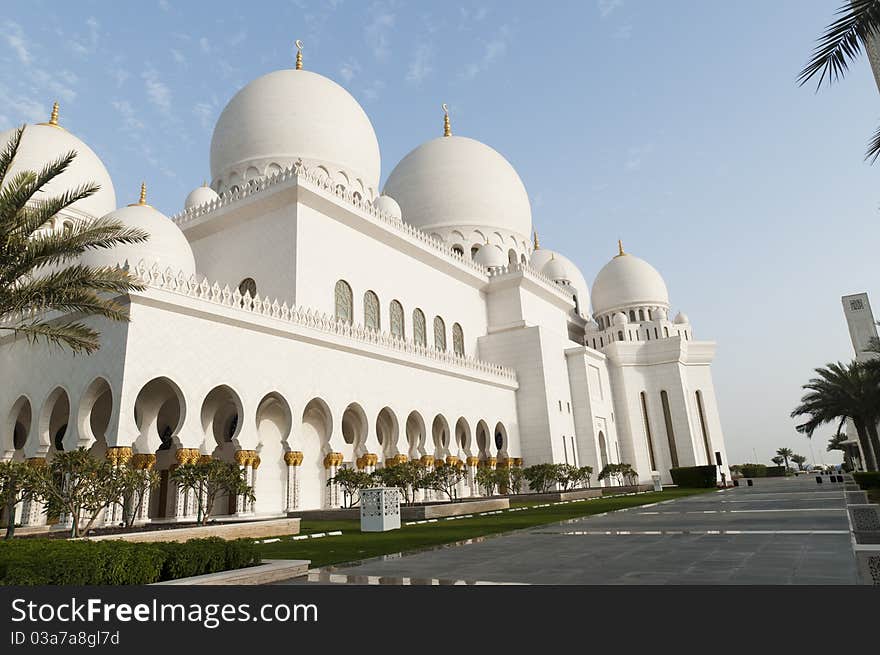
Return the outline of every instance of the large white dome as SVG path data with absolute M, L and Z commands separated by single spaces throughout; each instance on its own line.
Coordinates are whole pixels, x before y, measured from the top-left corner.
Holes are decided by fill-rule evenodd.
M 459 136 L 438 137 L 421 145 L 407 155 L 390 174 L 383 191 L 398 201 L 403 213 L 403 220 L 424 230 L 454 226 L 472 226 L 494 228 L 513 233 L 527 239 L 531 232 L 531 210 L 527 192 L 519 176 L 509 162 L 494 149 L 476 140 Z
M 15 158 L 7 175 L 7 179 L 24 170 L 40 171 L 44 166 L 72 150 L 78 154 L 66 170 L 48 183 L 38 197 L 52 197 L 86 184 L 96 184 L 101 187 L 96 193 L 73 204 L 71 208 L 95 217 L 102 216 L 116 208 L 116 197 L 112 180 L 102 161 L 89 146 L 62 127 L 56 125 L 39 124 L 26 126 Z M 0 147 L 4 147 L 15 134 L 15 129 L 0 133 Z
M 81 256 L 80 263 L 90 266 L 107 266 L 124 265 L 126 261 L 132 268 L 142 259 L 149 267 L 156 263 L 163 272 L 170 267 L 175 274 L 182 271 L 187 278 L 194 275 L 196 271 L 193 253 L 188 241 L 180 229 L 167 217 L 150 205 L 138 204 L 121 208 L 108 214 L 107 217 L 117 220 L 127 227 L 140 228 L 149 234 L 150 238 L 145 242 L 133 244 L 122 244 L 110 249 L 101 249 L 89 250 Z
M 630 254 L 623 253 L 616 256 L 599 271 L 592 287 L 592 299 L 594 314 L 603 314 L 610 311 L 643 305 L 647 306 L 668 307 L 669 303 L 667 287 L 660 273 L 645 261 Z
M 288 69 L 272 72 L 252 81 L 233 97 L 222 112 L 215 127 L 211 144 L 210 163 L 214 189 L 221 191 L 251 179 L 276 173 L 292 165 L 300 158 L 308 166 L 323 165 L 332 178 L 340 180 L 350 188 L 357 189 L 359 181 L 369 199 L 373 198 L 378 187 L 380 175 L 380 154 L 378 142 L 370 120 L 355 99 L 344 89 L 330 79 L 309 71 Z M 348 179 L 347 183 L 341 178 L 340 171 Z

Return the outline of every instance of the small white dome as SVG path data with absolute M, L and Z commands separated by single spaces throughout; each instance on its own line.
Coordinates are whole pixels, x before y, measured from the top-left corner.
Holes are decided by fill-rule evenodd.
M 613 314 L 612 321 L 614 325 L 624 325 L 628 323 L 628 318 L 624 312 L 620 312 Z
M 654 316 L 655 320 L 667 320 L 668 316 L 667 310 L 661 308 L 654 311 Z
M 374 204 L 377 209 L 386 213 L 393 218 L 400 219 L 402 218 L 402 212 L 400 206 L 395 199 L 387 195 L 383 194 L 377 198 Z
M 378 187 L 380 175 L 380 154 L 378 142 L 371 122 L 362 108 L 346 90 L 332 80 L 310 71 L 287 69 L 266 74 L 249 83 L 234 96 L 221 113 L 212 135 L 210 161 L 214 188 L 222 190 L 265 175 L 271 175 L 291 166 L 300 158 L 308 166 L 323 166 L 331 177 L 353 190 L 358 190 L 359 179 L 367 198 L 372 199 Z
M 544 268 L 552 258 L 559 261 L 563 264 L 569 277 L 567 278 L 570 284 L 576 291 L 581 312 L 587 312 L 590 305 L 590 295 L 589 286 L 581 271 L 571 260 L 560 253 L 543 247 L 533 250 L 530 259 L 530 264 L 534 269 L 545 273 Z
M 561 260 L 551 256 L 551 259 L 545 264 L 541 270 L 541 272 L 555 282 L 559 282 L 563 281 L 568 282 L 572 279 L 565 265 Z
M 687 315 L 681 312 L 679 312 L 674 319 L 674 323 L 679 324 L 689 324 L 689 319 Z
M 600 314 L 619 309 L 641 305 L 662 306 L 668 307 L 668 292 L 664 281 L 658 271 L 642 259 L 629 254 L 618 254 L 597 273 L 592 289 L 592 297 L 594 312 Z
M 7 179 L 22 171 L 39 171 L 50 162 L 71 151 L 78 153 L 69 167 L 46 185 L 36 198 L 52 197 L 86 184 L 96 184 L 101 187 L 95 194 L 74 203 L 71 208 L 95 217 L 103 216 L 116 208 L 116 196 L 112 180 L 102 161 L 88 145 L 62 127 L 56 125 L 39 124 L 26 126 L 15 158 L 7 175 Z M 0 133 L 0 148 L 4 147 L 15 134 L 15 129 Z
M 149 205 L 139 204 L 124 207 L 110 213 L 105 217 L 117 220 L 127 227 L 141 228 L 151 236 L 146 242 L 131 244 L 122 244 L 110 249 L 89 250 L 81 256 L 81 263 L 90 266 L 107 266 L 124 265 L 126 261 L 133 267 L 142 259 L 149 267 L 156 263 L 163 272 L 169 268 L 175 273 L 182 271 L 187 278 L 194 275 L 196 271 L 193 253 L 188 241 L 180 229 L 167 217 Z
M 389 175 L 383 191 L 398 200 L 407 222 L 423 230 L 454 226 L 486 227 L 513 233 L 526 241 L 531 233 L 531 210 L 527 192 L 519 176 L 509 162 L 494 149 L 474 139 L 456 136 L 436 138 L 421 145 L 405 156 Z
M 205 185 L 198 187 L 189 193 L 185 201 L 185 210 L 189 210 L 206 204 L 219 199 L 219 195 L 211 188 Z
M 474 257 L 474 261 L 488 268 L 493 268 L 504 267 L 508 265 L 508 260 L 504 253 L 497 246 L 487 243 L 482 245 Z

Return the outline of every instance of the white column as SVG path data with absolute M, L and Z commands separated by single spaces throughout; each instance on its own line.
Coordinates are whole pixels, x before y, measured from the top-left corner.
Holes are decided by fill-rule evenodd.
M 284 453 L 284 459 L 287 466 L 287 481 L 285 510 L 289 512 L 293 511 L 299 507 L 299 482 L 298 471 L 303 459 L 303 452 L 295 451 Z
M 344 457 L 342 453 L 331 452 L 326 455 L 324 459 L 324 463 L 326 474 L 326 480 L 330 480 L 335 476 L 339 466 L 344 460 Z M 337 483 L 326 484 L 325 503 L 325 507 L 330 508 L 336 508 L 340 506 L 340 496 Z

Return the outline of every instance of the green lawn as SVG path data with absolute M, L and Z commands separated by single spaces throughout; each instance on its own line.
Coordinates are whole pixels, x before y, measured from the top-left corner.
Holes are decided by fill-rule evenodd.
M 358 520 L 320 521 L 308 520 L 301 523 L 301 534 L 342 530 L 342 535 L 311 540 L 293 541 L 287 536 L 280 541 L 259 546 L 263 559 L 309 559 L 313 568 L 444 544 L 477 537 L 533 527 L 540 525 L 712 491 L 711 489 L 672 489 L 661 492 L 574 502 L 494 515 L 447 521 L 441 519 L 434 523 L 404 526 L 399 530 L 381 533 L 360 533 Z M 512 502 L 511 507 L 532 506 L 535 504 Z

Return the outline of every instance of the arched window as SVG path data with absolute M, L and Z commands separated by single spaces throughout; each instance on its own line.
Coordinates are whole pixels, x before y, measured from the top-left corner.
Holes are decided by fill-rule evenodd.
M 380 315 L 379 300 L 377 296 L 373 291 L 369 290 L 364 295 L 364 324 L 366 328 L 378 331 L 380 330 Z
M 446 344 L 445 323 L 440 316 L 435 316 L 433 326 L 434 331 L 435 349 L 442 351 L 446 351 Z
M 64 222 L 63 220 L 63 226 L 62 228 L 65 233 L 69 232 L 73 230 L 74 226 L 73 222 L 69 220 L 65 220 Z
M 639 315 L 639 321 L 643 322 L 645 319 L 644 309 L 640 309 L 638 313 Z
M 618 331 L 618 340 L 620 341 L 624 341 L 624 336 L 623 331 Z
M 573 298 L 574 303 L 575 307 L 575 312 L 576 314 L 580 314 L 580 312 L 578 298 L 577 294 L 573 294 L 572 298 Z
M 671 459 L 673 467 L 678 467 L 679 463 L 673 426 L 667 393 L 664 389 L 661 393 L 661 400 L 663 411 Z
M 657 328 L 655 326 L 654 331 L 654 333 L 655 339 L 659 339 L 659 336 Z
M 479 251 L 479 246 L 477 245 L 473 245 L 475 246 L 472 246 L 470 252 L 472 260 L 473 259 Z
M 635 322 L 636 320 L 635 310 L 630 310 L 629 315 L 630 320 L 631 322 Z
M 648 309 L 648 318 L 649 320 L 653 320 L 653 314 L 651 309 Z
M 405 339 L 404 312 L 401 304 L 398 300 L 393 300 L 390 305 L 390 330 L 392 335 L 401 339 Z
M 600 347 L 604 347 L 604 341 L 603 337 L 600 337 Z
M 525 254 L 521 254 L 520 258 L 521 264 L 525 266 L 527 263 L 527 259 Z
M 508 259 L 510 267 L 515 267 L 517 263 L 517 254 L 513 248 L 508 251 Z
M 351 325 L 353 318 L 353 294 L 350 286 L 344 280 L 340 280 L 336 283 L 335 292 L 335 317 L 337 321 L 341 321 Z
M 664 335 L 667 339 L 669 336 L 669 331 L 668 327 L 664 327 Z
M 256 295 L 257 291 L 257 286 L 255 280 L 249 277 L 241 281 L 238 287 L 239 293 L 243 296 L 247 293 L 249 293 L 252 299 Z
M 464 356 L 464 337 L 462 328 L 459 323 L 454 323 L 452 330 L 453 340 L 453 350 L 456 355 Z
M 418 308 L 413 311 L 413 329 L 415 344 L 426 347 L 427 343 L 426 330 L 426 321 L 424 313 Z
M 465 256 L 464 255 L 464 250 L 462 246 L 457 244 L 455 245 L 454 245 L 452 249 L 455 254 L 461 257 Z

